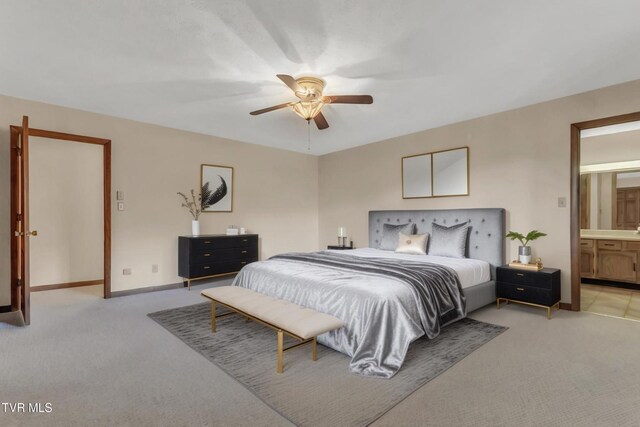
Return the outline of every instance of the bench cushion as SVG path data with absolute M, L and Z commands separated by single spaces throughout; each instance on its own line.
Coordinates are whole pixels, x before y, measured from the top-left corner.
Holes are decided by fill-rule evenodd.
M 298 336 L 304 340 L 344 326 L 344 322 L 333 316 L 300 306 L 284 300 L 278 299 L 238 286 L 224 286 L 211 288 L 201 292 L 202 295 L 237 309 L 268 323 Z

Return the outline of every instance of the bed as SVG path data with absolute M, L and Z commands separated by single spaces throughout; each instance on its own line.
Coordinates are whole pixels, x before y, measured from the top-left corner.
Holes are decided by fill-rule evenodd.
M 346 323 L 346 327 L 318 336 L 318 342 L 351 357 L 350 370 L 361 375 L 387 378 L 392 377 L 401 367 L 411 342 L 423 336 L 433 338 L 439 334 L 440 329 L 481 307 L 495 301 L 495 268 L 504 263 L 505 209 L 459 209 L 455 210 L 384 211 L 369 211 L 369 248 L 340 251 L 326 251 L 310 254 L 287 254 L 247 265 L 234 280 L 234 285 L 240 286 L 338 317 Z M 458 259 L 425 255 L 408 255 L 378 250 L 383 224 L 415 223 L 418 233 L 430 232 L 433 223 L 447 226 L 469 222 L 465 259 Z M 432 283 L 422 295 L 411 282 L 418 280 Z

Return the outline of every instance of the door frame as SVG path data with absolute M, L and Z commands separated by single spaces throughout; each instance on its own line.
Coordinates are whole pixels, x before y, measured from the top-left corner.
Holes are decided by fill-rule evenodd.
M 631 113 L 571 124 L 570 167 L 570 215 L 571 219 L 570 228 L 571 266 L 571 304 L 570 309 L 573 311 L 580 311 L 580 286 L 581 282 L 580 273 L 580 221 L 579 217 L 580 213 L 580 133 L 583 130 L 636 121 L 640 121 L 640 112 Z
M 37 137 L 98 145 L 102 146 L 103 150 L 103 257 L 103 295 L 105 299 L 111 298 L 111 140 L 81 135 L 32 128 L 28 127 L 27 131 L 28 137 Z M 14 233 L 17 229 L 17 205 L 12 201 L 19 200 L 16 196 L 18 189 L 18 172 L 16 168 L 16 162 L 11 161 L 11 198 L 12 202 L 11 209 L 11 277 L 12 289 L 11 298 L 12 310 L 20 310 L 20 291 L 17 279 L 17 253 L 16 248 L 17 240 Z M 10 143 L 14 146 L 16 141 L 22 134 L 22 126 L 12 126 L 10 128 Z M 24 158 L 28 164 L 28 151 Z M 15 154 L 12 149 L 12 159 Z

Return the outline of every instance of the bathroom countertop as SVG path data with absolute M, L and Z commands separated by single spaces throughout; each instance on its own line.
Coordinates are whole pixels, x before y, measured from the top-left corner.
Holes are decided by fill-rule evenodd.
M 581 239 L 611 240 L 640 241 L 640 234 L 634 231 L 630 230 L 581 230 Z

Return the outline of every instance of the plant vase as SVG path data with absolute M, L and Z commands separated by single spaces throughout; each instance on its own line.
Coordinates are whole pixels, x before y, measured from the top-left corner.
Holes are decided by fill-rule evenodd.
M 199 236 L 200 234 L 200 225 L 198 220 L 192 220 L 192 235 L 195 236 Z
M 518 251 L 519 257 L 519 262 L 523 264 L 529 264 L 531 260 L 531 247 L 527 246 L 519 246 L 519 253 Z

